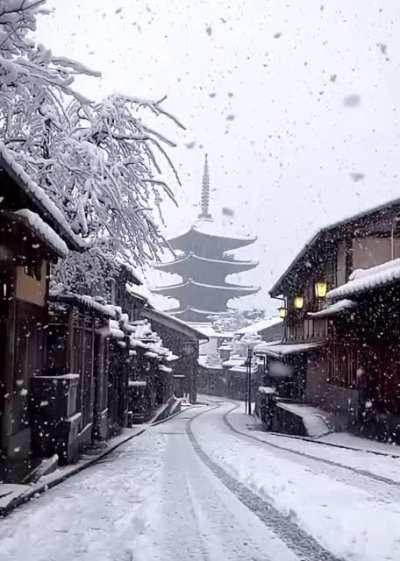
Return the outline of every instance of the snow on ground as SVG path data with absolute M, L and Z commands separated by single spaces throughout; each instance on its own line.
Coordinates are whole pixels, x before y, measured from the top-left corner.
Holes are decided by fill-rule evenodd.
M 328 435 L 326 435 L 320 438 L 321 441 L 344 446 L 365 450 L 375 451 L 389 455 L 398 456 L 400 459 L 400 446 L 394 443 L 382 442 L 360 437 L 346 432 L 335 432 Z
M 295 561 L 299 559 L 286 546 L 213 475 L 197 456 L 185 432 L 186 418 L 182 415 L 151 429 L 141 436 L 128 442 L 101 463 L 84 471 L 14 512 L 0 524 L 0 561 L 7 561 L 143 561 L 164 561 L 168 560 L 215 561 Z M 197 414 L 194 407 L 187 415 Z
M 323 468 L 307 466 L 294 461 L 274 450 L 237 436 L 230 431 L 223 422 L 222 415 L 233 407 L 231 403 L 196 419 L 193 425 L 193 431 L 201 446 L 214 460 L 235 477 L 264 497 L 268 497 L 275 507 L 287 515 L 308 533 L 315 537 L 321 544 L 339 557 L 360 561 L 397 561 L 400 548 L 400 505 L 398 500 L 381 500 L 369 492 L 367 479 L 363 479 L 362 488 L 339 481 L 325 473 Z M 304 445 L 304 441 L 292 441 Z
M 365 470 L 373 474 L 399 482 L 399 493 L 400 491 L 400 450 L 395 451 L 398 447 L 373 442 L 344 433 L 334 433 L 324 436 L 319 440 L 341 445 L 370 449 L 391 454 L 398 455 L 398 457 L 389 457 L 377 455 L 366 452 L 334 447 L 303 440 L 265 432 L 254 418 L 243 414 L 243 408 L 239 408 L 229 414 L 229 420 L 235 428 L 249 434 L 249 426 L 252 430 L 250 434 L 260 440 L 287 448 L 291 450 L 303 453 L 321 458 L 360 470 Z
M 308 435 L 314 437 L 325 435 L 331 431 L 324 417 L 324 412 L 318 408 L 303 404 L 297 404 L 278 401 L 277 406 L 302 418 L 303 423 Z
M 400 490 L 394 489 L 383 498 L 378 496 L 376 487 L 370 486 L 368 478 L 355 474 L 358 484 L 337 478 L 338 469 L 311 460 L 301 461 L 289 452 L 282 452 L 233 432 L 224 421 L 224 415 L 232 409 L 233 403 L 215 404 L 193 407 L 167 422 L 156 426 L 123 445 L 98 464 L 80 473 L 15 511 L 0 523 L 0 561 L 94 561 L 164 561 L 168 560 L 215 561 L 295 561 L 299 559 L 310 561 L 392 561 L 397 560 L 400 546 Z M 249 418 L 237 410 L 228 417 L 245 432 Z M 316 446 L 321 453 L 327 447 L 286 438 L 292 446 Z M 376 457 L 382 464 L 391 458 Z
M 166 443 L 160 435 L 153 434 L 134 439 L 92 468 L 85 470 L 14 512 L 0 523 L 0 561 L 94 561 L 121 561 L 135 558 L 132 553 L 140 546 L 144 550 L 146 546 L 147 527 L 151 522 L 151 496 L 157 493 L 160 486 L 162 461 Z

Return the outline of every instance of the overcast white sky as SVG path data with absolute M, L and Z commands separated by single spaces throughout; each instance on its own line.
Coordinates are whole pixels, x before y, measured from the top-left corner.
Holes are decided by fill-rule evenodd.
M 262 285 L 263 291 L 234 305 L 241 307 L 255 305 L 274 311 L 278 305 L 269 301 L 267 291 L 307 239 L 321 226 L 399 195 L 400 0 L 287 0 L 120 0 L 52 0 L 53 14 L 41 19 L 37 37 L 55 52 L 79 60 L 102 72 L 102 80 L 84 79 L 79 82 L 80 90 L 95 99 L 116 91 L 146 97 L 169 96 L 166 105 L 187 127 L 187 132 L 169 129 L 170 134 L 179 146 L 170 153 L 180 172 L 183 188 L 176 188 L 179 210 L 167 204 L 165 211 L 169 235 L 188 225 L 197 215 L 204 151 L 208 151 L 213 191 L 212 210 L 217 219 L 221 219 L 223 206 L 233 209 L 237 231 L 258 235 L 258 241 L 253 247 L 241 250 L 238 256 L 260 259 L 260 267 L 240 276 L 241 283 Z M 350 175 L 355 173 L 365 175 L 356 182 Z

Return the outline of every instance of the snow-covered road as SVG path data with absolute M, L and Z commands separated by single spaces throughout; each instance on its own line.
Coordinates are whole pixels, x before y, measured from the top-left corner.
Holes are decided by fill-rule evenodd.
M 400 509 L 395 488 L 379 496 L 375 485 L 368 489 L 368 479 L 357 474 L 347 482 L 338 469 L 308 459 L 305 463 L 286 453 L 232 432 L 224 417 L 233 408 L 231 403 L 214 403 L 209 406 L 196 406 L 167 422 L 154 427 L 122 446 L 99 464 L 82 472 L 16 511 L 0 523 L 0 561 L 71 561 L 104 561 L 219 560 L 332 561 L 339 559 L 374 561 L 398 559 L 400 548 Z

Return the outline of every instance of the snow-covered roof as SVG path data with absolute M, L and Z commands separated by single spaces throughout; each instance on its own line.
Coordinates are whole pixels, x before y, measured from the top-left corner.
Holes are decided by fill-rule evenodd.
M 275 283 L 269 292 L 272 297 L 278 296 L 281 292 L 282 288 L 282 283 L 284 280 L 302 260 L 321 237 L 327 234 L 332 238 L 333 231 L 341 227 L 353 224 L 356 226 L 359 222 L 375 215 L 378 216 L 383 214 L 386 212 L 390 212 L 400 207 L 400 198 L 396 198 L 385 203 L 366 210 L 323 227 L 316 232 L 303 247 L 292 261 L 288 267 Z
M 71 249 L 81 251 L 87 247 L 85 242 L 75 235 L 62 212 L 53 202 L 41 187 L 35 182 L 30 177 L 16 160 L 11 151 L 6 148 L 3 142 L 0 142 L 0 165 L 30 200 L 38 211 L 43 219 L 50 224 L 67 243 Z
M 39 239 L 45 242 L 47 246 L 51 248 L 59 257 L 66 257 L 68 253 L 68 247 L 64 240 L 36 213 L 28 209 L 21 209 L 13 212 L 13 214 L 29 225 L 29 227 Z
M 198 362 L 199 366 L 200 366 L 207 369 L 208 370 L 217 370 L 222 371 L 222 365 L 220 362 L 219 364 L 215 363 L 209 362 L 206 355 L 200 355 L 199 359 L 198 357 Z
M 117 255 L 116 260 L 122 270 L 125 270 L 126 272 L 129 276 L 129 282 L 132 282 L 133 284 L 138 286 L 143 284 L 141 277 L 135 268 L 128 262 L 123 258 L 121 256 Z
M 169 354 L 164 357 L 164 360 L 168 362 L 172 362 L 178 360 L 180 358 L 177 354 L 176 356 L 171 350 L 169 353 Z
M 338 301 L 333 304 L 328 305 L 323 309 L 317 312 L 308 312 L 307 315 L 313 318 L 325 318 L 337 315 L 337 314 L 355 309 L 357 307 L 357 303 L 351 300 L 347 299 L 343 299 Z
M 270 395 L 272 395 L 276 393 L 276 388 L 269 386 L 259 386 L 258 389 L 259 392 L 263 394 Z
M 188 312 L 193 312 L 204 317 L 206 319 L 211 316 L 215 316 L 216 312 L 214 311 L 206 310 L 202 310 L 191 306 L 187 306 L 183 309 L 179 308 L 175 308 L 168 310 L 168 314 L 175 316 L 180 315 L 182 315 Z M 187 323 L 195 325 L 200 322 L 189 322 Z
M 161 293 L 167 291 L 173 290 L 180 289 L 192 286 L 196 288 L 209 288 L 224 291 L 244 292 L 253 293 L 259 291 L 261 287 L 251 286 L 245 286 L 226 283 L 221 285 L 216 285 L 204 283 L 199 282 L 192 279 L 188 279 L 188 280 L 182 283 L 175 284 L 171 285 L 166 285 L 158 287 L 153 288 L 151 292 L 157 293 Z
M 243 366 L 246 361 L 246 357 L 240 356 L 231 356 L 229 360 L 224 361 L 222 364 L 225 367 L 230 368 L 234 367 Z
M 151 308 L 145 307 L 142 312 L 143 316 L 149 319 L 159 323 L 164 324 L 172 329 L 175 329 L 182 332 L 190 337 L 194 336 L 198 339 L 208 339 L 207 335 L 206 335 L 196 328 L 181 320 L 164 312 Z
M 120 329 L 119 322 L 116 320 L 111 320 L 113 319 L 109 320 L 109 329 L 111 337 L 118 339 L 122 339 L 126 338 L 124 332 Z
M 160 364 L 158 368 L 159 368 L 159 371 L 169 374 L 173 372 L 173 369 L 162 364 Z
M 278 317 L 268 319 L 264 319 L 250 325 L 244 327 L 236 331 L 235 334 L 239 334 L 239 335 L 251 333 L 257 333 L 275 325 L 282 324 L 282 320 Z
M 256 241 L 257 237 L 239 235 L 232 231 L 230 233 L 226 227 L 226 226 L 216 224 L 213 220 L 202 220 L 200 219 L 184 231 L 179 234 L 172 237 L 167 240 L 171 243 L 178 238 L 183 238 L 193 232 L 199 233 L 211 237 L 216 237 L 228 240 L 235 240 L 245 242 L 246 245 Z
M 236 366 L 238 365 L 231 367 L 229 370 L 233 372 L 240 373 L 247 373 L 248 371 L 248 367 L 244 365 L 242 365 Z M 256 362 L 252 362 L 251 367 L 251 373 L 256 373 L 258 370 L 258 365 Z
M 163 286 L 152 288 L 152 292 L 156 294 L 161 294 L 165 292 L 174 292 L 179 291 L 183 288 L 187 288 L 192 287 L 195 289 L 202 288 L 209 288 L 223 292 L 235 292 L 253 294 L 261 289 L 259 286 L 244 286 L 237 284 L 232 284 L 228 283 L 222 284 L 208 284 L 203 282 L 199 282 L 192 279 L 188 279 L 187 281 L 177 284 L 167 284 Z
M 361 269 L 357 270 L 352 273 L 348 282 L 332 290 L 327 293 L 327 299 L 334 300 L 356 297 L 369 291 L 378 288 L 392 284 L 400 280 L 400 259 L 394 259 L 377 266 L 366 269 Z
M 147 320 L 141 320 L 134 322 L 133 321 L 130 325 L 134 328 L 134 334 L 136 339 L 152 338 L 154 335 L 150 322 L 146 319 Z
M 163 346 L 162 340 L 157 333 L 153 331 L 152 326 L 148 319 L 140 320 L 124 325 L 123 327 L 125 331 L 129 331 L 130 346 L 133 348 L 140 348 L 145 350 L 145 355 L 149 358 L 157 358 L 169 362 L 176 361 L 179 357 L 173 354 L 169 348 Z
M 254 347 L 254 352 L 264 354 L 278 358 L 282 356 L 315 350 L 321 347 L 323 343 L 321 342 L 300 343 L 294 344 L 270 344 L 262 342 Z
M 180 255 L 175 259 L 171 261 L 161 262 L 155 262 L 152 266 L 157 269 L 161 269 L 170 268 L 174 266 L 186 263 L 192 261 L 198 261 L 202 263 L 207 263 L 211 265 L 220 265 L 224 266 L 229 265 L 234 269 L 243 267 L 250 268 L 256 267 L 258 265 L 258 261 L 245 260 L 227 259 L 216 259 L 199 256 L 192 252 L 188 252 L 186 255 L 183 251 L 183 255 Z
M 151 293 L 143 284 L 139 286 L 139 285 L 132 285 L 128 283 L 126 285 L 126 290 L 129 294 L 146 302 L 148 302 L 150 298 L 151 294 Z
M 204 335 L 210 339 L 212 338 L 216 338 L 220 339 L 225 338 L 230 339 L 234 336 L 232 332 L 222 332 L 216 331 L 214 327 L 210 324 L 206 323 L 197 323 L 193 322 L 193 323 L 189 322 L 189 325 L 193 326 L 197 330 L 204 334 Z
M 109 318 L 116 319 L 116 313 L 114 307 L 109 305 L 105 305 L 100 303 L 90 296 L 71 293 L 62 293 L 55 291 L 49 291 L 49 297 L 51 301 L 58 302 L 68 304 L 76 304 L 80 305 Z

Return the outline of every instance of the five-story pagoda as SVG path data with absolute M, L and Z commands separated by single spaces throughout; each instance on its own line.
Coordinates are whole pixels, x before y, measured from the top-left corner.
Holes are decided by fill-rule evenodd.
M 230 236 L 222 230 L 219 231 L 209 211 L 210 186 L 207 154 L 205 159 L 201 198 L 201 212 L 196 222 L 186 231 L 180 235 L 168 240 L 172 249 L 176 250 L 176 258 L 172 261 L 154 264 L 155 268 L 161 271 L 181 275 L 182 281 L 177 284 L 163 286 L 153 289 L 154 293 L 180 300 L 180 306 L 167 312 L 189 322 L 206 322 L 210 316 L 226 312 L 228 300 L 258 292 L 259 287 L 238 285 L 226 282 L 226 276 L 255 268 L 258 263 L 254 261 L 237 260 L 228 252 L 248 245 L 254 242 L 257 238 Z

